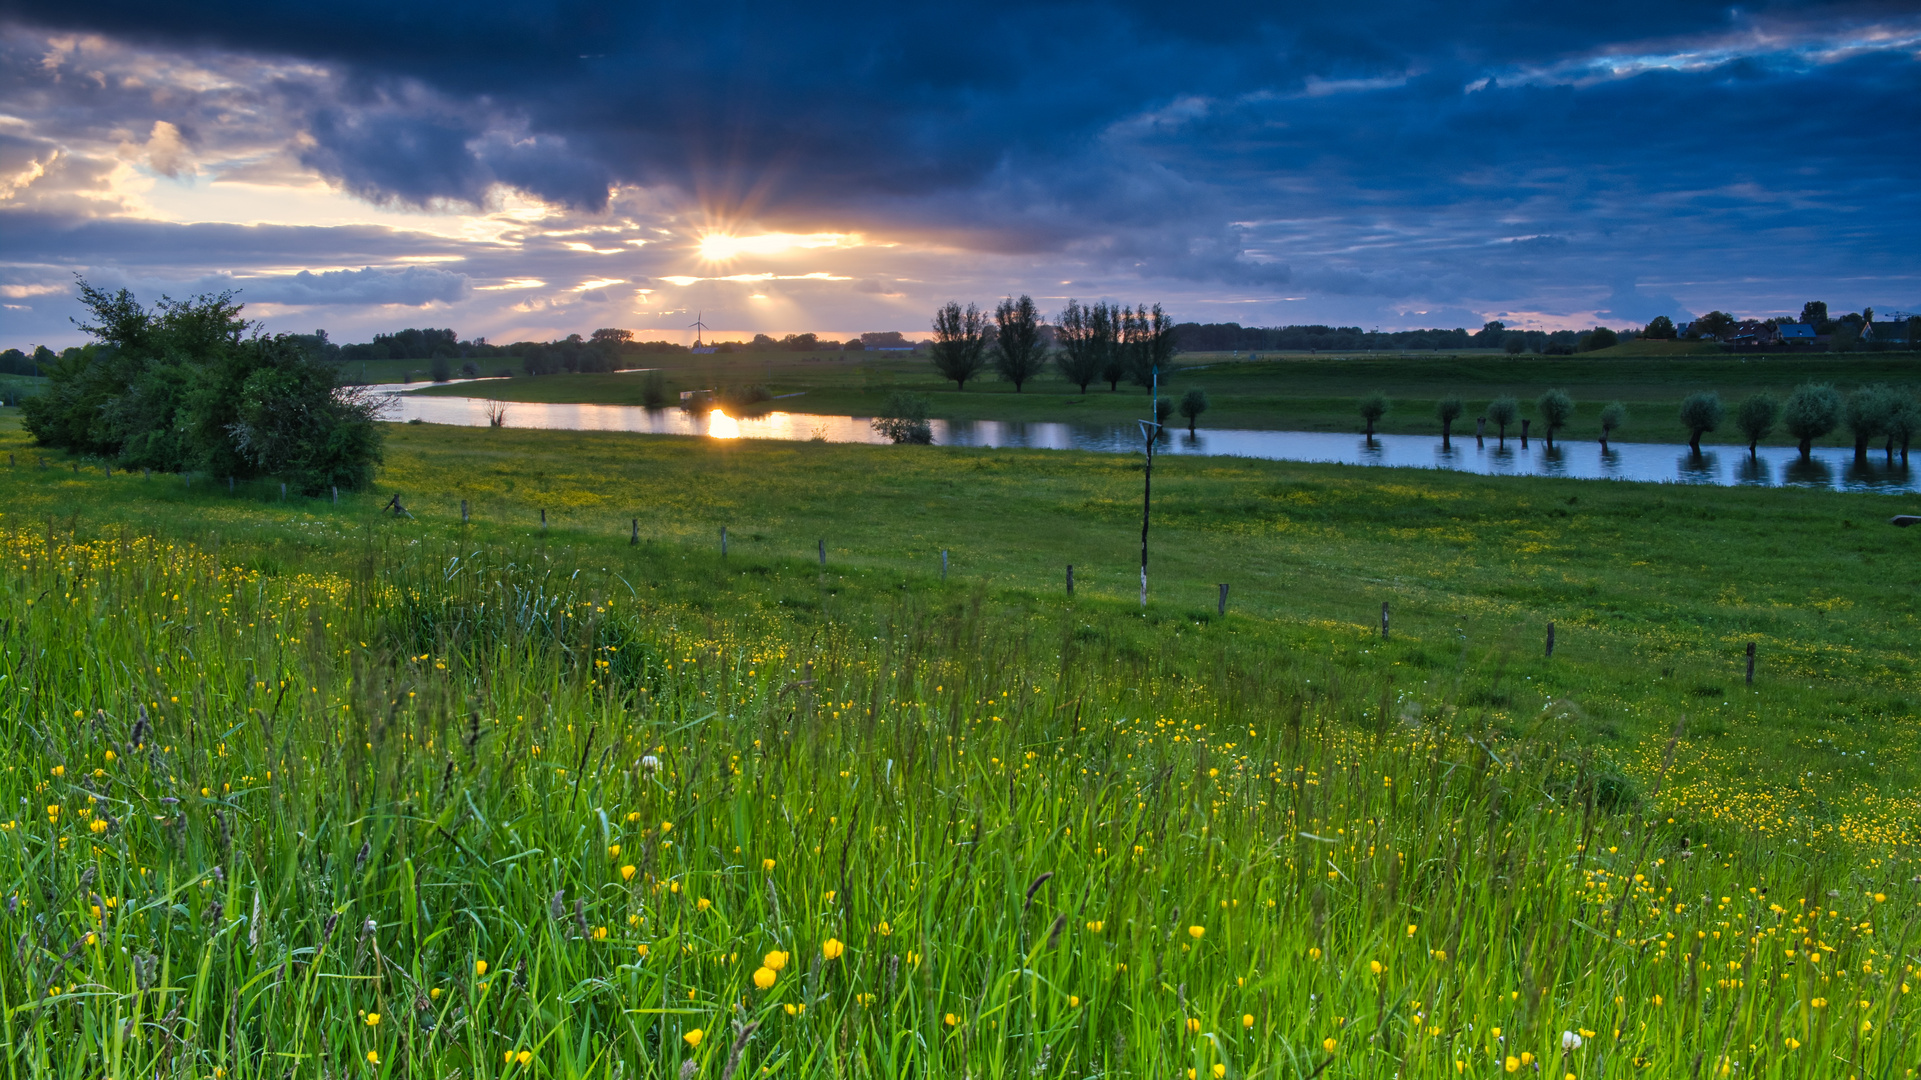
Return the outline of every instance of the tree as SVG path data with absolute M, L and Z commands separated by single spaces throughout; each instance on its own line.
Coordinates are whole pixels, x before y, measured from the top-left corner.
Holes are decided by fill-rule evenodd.
M 1604 452 L 1608 449 L 1608 443 L 1612 433 L 1625 427 L 1628 419 L 1627 411 L 1623 403 L 1616 401 L 1610 403 L 1602 409 L 1599 419 L 1602 434 L 1601 445 Z
M 1100 377 L 1105 365 L 1102 343 L 1097 340 L 1092 308 L 1083 307 L 1071 298 L 1061 314 L 1057 328 L 1057 336 L 1061 349 L 1056 358 L 1063 378 L 1079 387 L 1082 394 L 1086 393 L 1088 385 Z
M 936 313 L 933 323 L 935 339 L 930 352 L 934 365 L 944 378 L 956 381 L 958 390 L 964 390 L 965 382 L 980 372 L 986 364 L 986 320 L 975 305 L 970 304 L 963 310 L 957 302 L 951 301 Z
M 1208 396 L 1203 389 L 1194 388 L 1188 390 L 1182 398 L 1179 405 L 1179 413 L 1189 421 L 1190 435 L 1194 435 L 1198 417 L 1210 408 Z
M 1611 347 L 1619 343 L 1619 337 L 1612 329 L 1602 326 L 1598 326 L 1584 336 L 1585 346 L 1585 351 L 1594 351 Z
M 1119 381 L 1127 376 L 1130 368 L 1128 356 L 1122 342 L 1123 316 L 1124 308 L 1100 302 L 1095 305 L 1090 316 L 1090 332 L 1096 340 L 1101 357 L 1100 380 L 1110 382 L 1110 392 L 1117 392 Z
M 1472 340 L 1475 344 L 1483 346 L 1493 346 L 1502 343 L 1504 338 L 1505 324 L 1498 320 L 1492 320 L 1484 323 L 1481 330 L 1472 335 Z
M 1715 310 L 1699 318 L 1692 323 L 1689 330 L 1689 337 L 1710 337 L 1720 340 L 1736 326 L 1736 320 L 1727 313 Z
M 1823 301 L 1810 301 L 1805 303 L 1800 318 L 1801 322 L 1812 326 L 1817 334 L 1830 333 L 1830 321 L 1827 304 Z
M 604 328 L 594 330 L 590 338 L 594 344 L 612 347 L 620 347 L 632 342 L 634 336 L 631 330 L 615 328 Z
M 1748 440 L 1751 459 L 1758 455 L 1758 442 L 1770 435 L 1781 413 L 1780 403 L 1771 395 L 1764 391 L 1749 396 L 1741 402 L 1737 409 L 1736 423 Z
M 1449 441 L 1451 434 L 1451 426 L 1462 414 L 1465 406 L 1459 397 L 1445 397 L 1437 405 L 1436 414 L 1443 427 L 1443 439 L 1445 444 Z
M 1131 313 L 1123 306 L 1119 310 L 1122 326 L 1127 370 L 1134 383 L 1145 388 L 1155 386 L 1157 379 L 1166 379 L 1174 349 L 1173 324 L 1157 303 L 1152 309 L 1140 305 Z
M 1030 296 L 1022 295 L 1017 301 L 1007 297 L 996 306 L 995 317 L 996 331 L 993 352 L 994 368 L 1002 377 L 1014 383 L 1017 393 L 1021 392 L 1025 381 L 1037 376 L 1045 368 L 1047 350 L 1042 338 L 1041 317 Z
M 1700 452 L 1700 439 L 1703 434 L 1711 432 L 1718 428 L 1724 416 L 1724 407 L 1717 393 L 1709 391 L 1690 394 L 1683 402 L 1679 411 L 1680 420 L 1690 433 L 1689 447 L 1692 453 L 1698 456 Z
M 1844 420 L 1854 437 L 1856 461 L 1865 461 L 1870 442 L 1885 433 L 1896 404 L 1893 393 L 1885 386 L 1877 384 L 1858 388 L 1847 396 L 1843 409 Z
M 1497 424 L 1501 444 L 1504 445 L 1506 427 L 1516 422 L 1518 418 L 1518 402 L 1511 396 L 1504 396 L 1491 401 L 1487 409 L 1487 418 Z
M 1544 422 L 1546 443 L 1550 450 L 1553 446 L 1553 438 L 1556 431 L 1567 424 L 1572 417 L 1575 410 L 1575 402 L 1564 390 L 1550 389 L 1542 394 L 1535 402 L 1537 413 Z
M 1782 412 L 1782 424 L 1798 442 L 1802 460 L 1810 459 L 1812 440 L 1824 437 L 1840 424 L 1843 406 L 1841 396 L 1831 385 L 1823 383 L 1806 383 L 1796 388 L 1785 403 Z
M 1676 328 L 1672 320 L 1666 315 L 1660 315 L 1651 320 L 1640 335 L 1644 338 L 1655 340 L 1671 340 L 1677 337 Z
M 1503 345 L 1504 352 L 1509 355 L 1518 355 L 1525 351 L 1527 343 L 1524 335 L 1519 332 L 1507 335 Z
M 1358 408 L 1366 426 L 1365 436 L 1371 440 L 1373 436 L 1375 424 L 1391 410 L 1391 401 L 1382 393 L 1376 392 L 1361 399 Z
M 1898 443 L 1903 466 L 1907 464 L 1910 445 L 1917 434 L 1921 434 L 1921 405 L 1908 393 L 1904 391 L 1895 393 L 1895 399 L 1887 420 L 1890 454 Z

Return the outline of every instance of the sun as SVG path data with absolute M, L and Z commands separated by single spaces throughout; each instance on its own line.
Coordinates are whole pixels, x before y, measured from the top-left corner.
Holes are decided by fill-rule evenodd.
M 829 232 L 801 234 L 779 232 L 750 235 L 736 235 L 720 232 L 711 232 L 701 236 L 698 245 L 699 258 L 709 262 L 726 262 L 745 256 L 771 256 L 799 250 L 851 247 L 859 243 L 855 234 Z

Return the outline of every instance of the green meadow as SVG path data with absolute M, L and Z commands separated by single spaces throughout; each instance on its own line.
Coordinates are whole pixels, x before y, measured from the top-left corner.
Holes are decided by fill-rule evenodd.
M 36 451 L 8 411 L 0 417 L 4 721 L 13 738 L 0 811 L 0 1051 L 12 1076 L 906 1077 L 1905 1076 L 1912 1065 L 1916 830 L 1915 534 L 1885 525 L 1906 500 L 1870 494 L 1611 483 L 1183 457 L 1156 460 L 1148 605 L 1139 604 L 1140 459 L 1044 451 L 714 441 L 607 434 L 393 425 L 377 490 L 330 499 L 282 498 L 277 485 L 120 473 Z M 1365 371 L 1398 397 L 1441 385 L 1399 360 Z M 551 376 L 492 386 L 565 386 L 626 376 Z M 1519 385 L 1560 363 L 1499 372 Z M 1845 378 L 1894 379 L 1860 359 Z
M 1177 398 L 1191 388 L 1205 389 L 1211 402 L 1200 426 L 1275 430 L 1360 431 L 1359 399 L 1378 390 L 1394 403 L 1376 430 L 1400 434 L 1440 434 L 1435 405 L 1444 397 L 1459 396 L 1467 408 L 1455 431 L 1473 434 L 1475 418 L 1495 396 L 1514 395 L 1531 419 L 1534 399 L 1549 388 L 1563 388 L 1577 400 L 1577 413 L 1562 438 L 1598 439 L 1600 410 L 1613 400 L 1629 409 L 1629 425 L 1614 437 L 1645 442 L 1684 442 L 1688 434 L 1676 418 L 1681 400 L 1699 389 L 1719 392 L 1731 417 L 1707 442 L 1745 443 L 1731 419 L 1733 406 L 1750 393 L 1769 392 L 1783 399 L 1801 382 L 1825 380 L 1844 390 L 1873 383 L 1914 386 L 1921 362 L 1914 354 L 1814 354 L 1743 356 L 1646 353 L 1647 342 L 1564 357 L 1457 354 L 1283 355 L 1253 359 L 1222 354 L 1184 354 L 1163 392 Z M 671 391 L 762 387 L 780 399 L 759 407 L 807 413 L 873 416 L 897 390 L 925 394 L 936 419 L 1044 422 L 1126 423 L 1146 415 L 1145 390 L 1125 383 L 1115 392 L 1102 383 L 1083 395 L 1053 372 L 1018 391 L 986 372 L 961 391 L 940 379 L 927 358 L 903 354 L 741 352 L 655 359 Z M 419 393 L 481 396 L 510 401 L 644 405 L 644 374 L 624 373 L 527 377 L 423 389 Z M 1845 431 L 1836 431 L 1822 445 L 1852 445 Z M 1793 441 L 1777 430 L 1769 445 L 1790 445 Z

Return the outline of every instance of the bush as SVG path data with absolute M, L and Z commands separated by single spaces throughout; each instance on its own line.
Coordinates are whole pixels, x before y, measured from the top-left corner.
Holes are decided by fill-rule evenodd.
M 872 420 L 872 429 L 896 444 L 928 445 L 933 442 L 931 425 L 928 419 L 929 403 L 925 396 L 897 391 L 889 395 L 880 415 Z
M 641 394 L 643 405 L 648 408 L 659 408 L 668 405 L 674 397 L 666 382 L 663 371 L 656 369 L 643 374 Z
M 452 378 L 453 366 L 450 357 L 436 355 L 430 362 L 430 377 L 435 382 L 447 382 Z
M 756 384 L 744 387 L 731 387 L 722 389 L 717 396 L 722 404 L 741 412 L 756 410 L 772 399 L 773 395 L 764 385 Z
M 335 484 L 352 490 L 369 484 L 382 452 L 372 399 L 341 385 L 335 366 L 315 358 L 298 335 L 265 336 L 240 317 L 241 306 L 224 293 L 142 307 L 128 290 L 109 295 L 82 281 L 79 296 L 92 321 L 80 325 L 96 342 L 62 356 L 49 372 L 47 391 L 26 401 L 25 425 L 41 445 L 112 459 L 122 466 L 165 470 L 202 469 L 227 477 L 277 476 L 312 494 Z

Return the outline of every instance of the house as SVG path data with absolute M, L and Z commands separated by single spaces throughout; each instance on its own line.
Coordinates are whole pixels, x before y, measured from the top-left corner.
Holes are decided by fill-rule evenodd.
M 1764 321 L 1750 320 L 1742 320 L 1721 339 L 1727 344 L 1737 347 L 1763 347 L 1779 344 L 1778 328 Z
M 1817 336 L 1813 324 L 1792 322 L 1779 324 L 1776 328 L 1776 334 L 1781 344 L 1789 345 L 1813 345 Z

